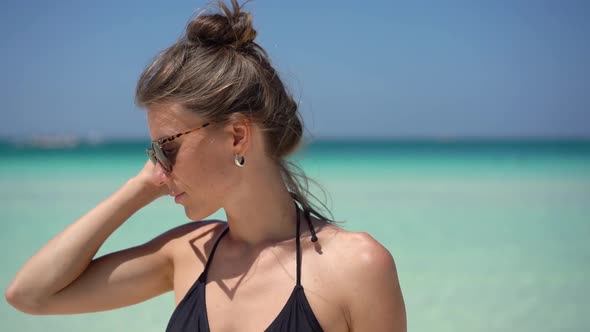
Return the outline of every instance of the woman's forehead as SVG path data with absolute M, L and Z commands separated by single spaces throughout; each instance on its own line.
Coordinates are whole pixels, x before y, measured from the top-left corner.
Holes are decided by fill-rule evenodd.
M 201 122 L 199 117 L 177 105 L 171 104 L 167 105 L 155 105 L 147 108 L 147 120 L 151 139 L 154 140 L 173 135 L 181 131 L 186 130 L 190 127 L 197 125 Z

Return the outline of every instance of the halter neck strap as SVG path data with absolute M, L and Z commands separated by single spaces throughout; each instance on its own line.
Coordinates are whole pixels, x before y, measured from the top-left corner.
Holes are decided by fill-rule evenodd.
M 296 225 L 296 270 L 297 268 L 296 284 L 297 286 L 301 286 L 301 259 L 300 238 L 300 216 L 299 209 L 296 202 L 294 202 L 295 206 L 297 222 Z
M 294 203 L 296 214 L 296 255 L 297 275 L 296 280 L 297 286 L 301 286 L 301 273 L 302 257 L 300 239 L 301 230 L 300 211 L 296 201 L 294 199 Z M 202 272 L 203 281 L 206 281 L 207 275 L 216 250 L 220 242 L 222 237 L 229 231 L 229 223 L 217 238 L 215 242 L 207 260 L 203 273 Z M 308 225 L 311 233 L 311 242 L 316 242 L 318 239 L 310 217 L 310 211 L 304 210 L 304 215 L 307 220 Z
M 229 229 L 229 223 L 228 226 L 227 224 L 222 232 L 217 238 L 207 260 L 205 267 L 203 271 L 202 276 L 204 278 L 203 281 L 206 281 L 208 270 L 216 250 L 221 239 L 228 231 Z

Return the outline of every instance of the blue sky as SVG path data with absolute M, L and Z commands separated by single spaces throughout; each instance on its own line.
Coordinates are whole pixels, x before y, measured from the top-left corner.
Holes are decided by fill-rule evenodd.
M 299 102 L 309 132 L 318 137 L 590 137 L 590 1 L 559 1 L 287 1 L 255 0 L 246 6 L 253 14 L 259 42 L 270 54 L 274 64 Z M 113 137 L 147 137 L 145 114 L 133 105 L 133 94 L 137 77 L 156 53 L 176 40 L 192 15 L 205 6 L 206 1 L 59 1 L 53 2 L 8 0 L 0 4 L 0 26 L 3 36 L 0 40 L 0 137 L 67 134 Z

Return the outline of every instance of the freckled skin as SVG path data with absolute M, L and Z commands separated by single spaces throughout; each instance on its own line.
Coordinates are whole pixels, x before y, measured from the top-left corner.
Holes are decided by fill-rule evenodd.
M 269 324 L 283 306 L 293 287 L 295 269 L 293 203 L 275 162 L 265 154 L 262 132 L 256 124 L 241 125 L 233 123 L 222 126 L 209 126 L 177 138 L 178 148 L 172 172 L 167 175 L 158 163 L 153 169 L 152 182 L 165 185 L 171 194 L 187 193 L 179 199 L 187 216 L 194 221 L 203 219 L 223 207 L 226 213 L 230 230 L 218 247 L 208 278 L 215 281 L 207 285 L 207 312 L 210 325 L 220 330 L 234 330 L 259 331 Z M 384 247 L 367 234 L 349 232 L 314 218 L 318 241 L 312 244 L 307 235 L 302 242 L 302 278 L 306 296 L 324 331 L 387 331 L 406 332 L 405 309 L 393 258 Z M 195 259 L 195 250 L 204 254 L 206 241 L 210 241 L 221 233 L 213 224 L 197 228 L 175 236 L 170 255 L 175 262 L 173 275 L 177 306 L 204 267 L 207 258 Z M 152 140 L 167 137 L 202 125 L 205 120 L 175 104 L 148 108 L 148 125 Z M 245 168 L 235 167 L 234 153 L 247 157 Z M 275 255 L 279 242 L 283 245 L 284 255 Z M 208 240 L 203 239 L 202 234 L 210 232 L 216 233 Z M 250 311 L 257 307 L 255 320 Z M 247 321 L 249 326 L 237 325 Z
M 185 192 L 182 201 L 187 216 L 193 220 L 198 220 L 210 215 L 221 208 L 221 204 L 225 195 L 240 178 L 240 173 L 233 163 L 233 144 L 231 136 L 226 134 L 223 129 L 218 126 L 212 125 L 180 137 L 174 141 L 177 146 L 176 161 L 170 174 L 166 174 L 159 165 L 155 169 L 153 182 L 158 183 L 165 183 L 171 191 L 177 194 Z M 175 105 L 152 106 L 148 111 L 148 126 L 152 140 L 173 135 L 179 132 L 199 126 L 205 122 L 202 118 Z

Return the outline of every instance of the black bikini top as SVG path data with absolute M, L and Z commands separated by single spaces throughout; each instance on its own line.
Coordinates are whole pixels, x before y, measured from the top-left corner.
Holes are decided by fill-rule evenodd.
M 295 203 L 297 217 L 296 236 L 297 272 L 296 284 L 290 296 L 281 311 L 271 324 L 264 330 L 267 332 L 294 332 L 323 331 L 308 302 L 303 288 L 301 284 L 301 259 L 300 236 L 300 215 L 297 203 Z M 216 249 L 222 237 L 230 230 L 227 224 L 224 229 L 214 244 L 205 266 L 204 270 L 175 309 L 169 321 L 166 332 L 206 332 L 210 331 L 208 321 L 205 299 L 205 286 L 207 282 L 207 274 Z M 309 211 L 304 211 L 305 218 L 307 219 L 313 243 L 317 241 L 317 237 L 311 221 Z

